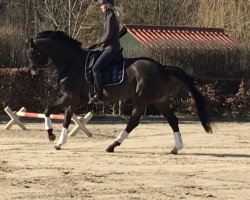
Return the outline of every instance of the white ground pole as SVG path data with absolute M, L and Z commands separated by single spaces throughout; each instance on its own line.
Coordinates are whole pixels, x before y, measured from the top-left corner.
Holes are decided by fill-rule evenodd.
M 11 119 L 7 124 L 5 127 L 6 130 L 10 130 L 12 126 L 16 124 L 17 125 L 23 130 L 26 130 L 26 128 L 20 120 L 19 117 L 23 117 L 40 118 L 45 118 L 45 115 L 40 113 L 28 113 L 24 107 L 22 108 L 17 112 L 12 111 L 9 107 L 7 107 L 3 110 L 9 115 Z M 83 117 L 78 117 L 73 114 L 72 119 L 72 120 L 76 125 L 73 129 L 69 134 L 69 136 L 74 136 L 81 130 L 89 137 L 93 136 L 92 135 L 92 134 L 85 126 L 93 116 L 91 112 L 89 112 Z M 56 119 L 62 118 L 63 120 L 63 115 L 51 115 L 50 118 L 53 119 L 53 118 Z

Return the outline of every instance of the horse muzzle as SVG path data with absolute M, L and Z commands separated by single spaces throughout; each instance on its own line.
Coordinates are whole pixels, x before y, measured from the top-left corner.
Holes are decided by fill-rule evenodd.
M 31 73 L 32 77 L 41 76 L 43 73 L 43 69 L 36 67 L 31 67 Z

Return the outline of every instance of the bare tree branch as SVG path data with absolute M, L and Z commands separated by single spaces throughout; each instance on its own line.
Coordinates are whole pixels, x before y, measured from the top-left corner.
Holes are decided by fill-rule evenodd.
M 44 18 L 47 25 L 49 28 L 52 24 L 56 29 L 64 30 L 62 31 L 67 31 L 68 34 L 74 38 L 76 38 L 80 33 L 83 28 L 84 30 L 85 19 L 88 15 L 90 11 L 96 4 L 95 0 L 69 0 L 65 1 L 51 0 L 43 0 L 43 4 L 40 5 L 38 9 L 40 13 Z

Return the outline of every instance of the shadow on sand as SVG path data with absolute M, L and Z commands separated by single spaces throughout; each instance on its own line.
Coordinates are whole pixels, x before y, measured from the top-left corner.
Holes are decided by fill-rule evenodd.
M 127 124 L 129 117 L 130 116 L 122 116 L 114 115 L 116 116 L 110 115 L 94 115 L 94 117 L 87 123 L 90 124 Z M 167 122 L 164 118 L 163 116 L 142 116 L 141 121 L 140 119 L 140 124 L 150 124 L 165 123 Z M 199 120 L 197 116 L 185 115 L 176 115 L 179 119 L 179 124 L 193 124 L 199 122 Z M 250 118 L 238 118 L 240 119 L 226 117 L 222 117 L 220 118 L 213 118 L 212 122 L 231 122 L 244 123 L 248 123 L 250 122 Z M 21 121 L 25 123 L 44 123 L 44 119 L 37 119 L 21 118 Z M 0 113 L 0 124 L 5 124 L 11 119 L 5 113 L 1 112 Z M 53 120 L 53 123 L 57 123 L 62 124 L 63 122 L 62 120 L 58 121 L 59 120 Z
M 226 154 L 214 153 L 178 153 L 178 155 L 191 156 L 203 156 L 218 157 L 227 157 L 231 158 L 229 157 L 234 158 L 250 158 L 250 155 L 248 154 L 233 154 L 229 153 L 231 154 L 224 153 Z

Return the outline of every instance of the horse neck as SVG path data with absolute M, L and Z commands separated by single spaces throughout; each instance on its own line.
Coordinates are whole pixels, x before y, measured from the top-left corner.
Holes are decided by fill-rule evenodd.
M 80 79 L 85 76 L 84 64 L 85 62 L 85 54 L 81 51 L 74 49 L 65 45 L 66 46 L 61 46 L 59 50 L 58 51 L 62 53 L 60 54 L 56 54 L 52 60 L 56 67 L 60 76 L 62 77 L 69 76 L 75 80 L 76 80 Z
M 36 43 L 39 48 L 40 51 L 50 58 L 56 67 L 59 73 L 63 72 L 72 71 L 70 68 L 74 68 L 75 71 L 79 71 L 76 69 L 80 68 L 79 64 L 78 63 L 80 59 L 82 52 L 78 50 L 74 49 L 70 47 L 66 44 L 64 42 L 53 39 L 47 38 L 43 38 L 38 40 L 37 41 Z

